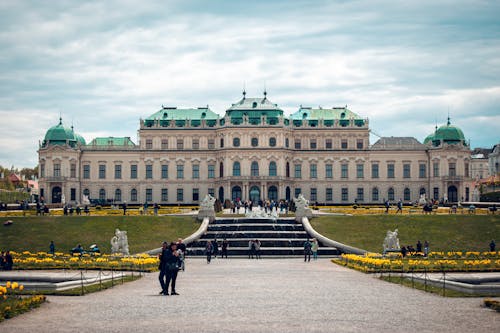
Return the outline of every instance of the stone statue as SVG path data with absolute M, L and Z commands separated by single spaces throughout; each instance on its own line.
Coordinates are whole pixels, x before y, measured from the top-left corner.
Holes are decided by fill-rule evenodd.
M 216 201 L 216 199 L 209 194 L 207 194 L 200 204 L 200 209 L 198 213 L 197 219 L 201 221 L 202 220 L 207 217 L 212 221 L 215 220 L 215 210 L 214 206 Z
M 398 229 L 395 229 L 394 232 L 388 230 L 385 238 L 383 244 L 383 248 L 385 254 L 388 251 L 398 251 L 400 250 L 400 246 L 398 237 Z
M 309 207 L 309 201 L 301 194 L 299 194 L 299 195 L 294 201 L 296 209 L 295 213 L 296 219 L 296 221 L 301 221 L 303 217 L 311 218 L 312 216 L 312 211 Z
M 426 205 L 427 201 L 426 199 L 426 195 L 425 194 L 421 194 L 420 197 L 419 202 L 418 200 L 419 205 L 423 206 Z
M 111 242 L 111 252 L 114 253 L 119 253 L 125 255 L 129 255 L 129 250 L 127 232 L 125 231 L 121 231 L 117 228 L 115 231 L 115 236 L 112 237 Z

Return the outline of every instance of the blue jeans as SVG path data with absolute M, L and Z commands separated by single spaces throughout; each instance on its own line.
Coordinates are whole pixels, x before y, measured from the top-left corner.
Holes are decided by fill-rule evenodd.
M 313 251 L 313 259 L 316 260 L 317 260 L 318 256 L 318 252 L 317 251 Z
M 168 291 L 165 289 L 167 288 L 166 283 L 166 279 L 167 271 L 165 269 L 161 269 L 163 270 L 160 270 L 159 277 L 160 284 L 163 291 L 164 292 Z

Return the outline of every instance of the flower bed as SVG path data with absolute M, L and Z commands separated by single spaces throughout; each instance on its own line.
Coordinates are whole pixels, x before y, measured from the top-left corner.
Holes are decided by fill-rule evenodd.
M 174 214 L 178 214 L 187 213 L 193 210 L 196 210 L 200 207 L 194 206 L 189 206 L 175 207 L 167 206 L 159 209 L 158 213 L 159 215 Z M 92 207 L 89 214 L 92 216 L 114 216 L 123 215 L 123 209 L 99 208 Z M 21 211 L 22 210 L 8 211 L 4 211 L 0 212 L 0 217 L 15 217 L 32 216 L 36 216 L 36 210 L 32 209 Z M 137 207 L 128 208 L 126 212 L 127 216 L 139 216 L 143 215 L 154 216 L 154 211 L 152 207 L 148 208 L 147 214 L 141 214 L 141 211 Z M 50 209 L 49 215 L 54 216 L 62 216 L 63 212 L 62 207 L 58 209 Z M 83 216 L 87 214 L 85 214 L 82 209 L 81 215 Z M 77 216 L 75 211 L 72 216 Z
M 367 273 L 390 272 L 464 272 L 472 271 L 477 272 L 485 272 L 500 271 L 500 254 L 496 252 L 431 252 L 428 257 L 424 257 L 420 254 L 403 258 L 399 253 L 389 257 L 383 257 L 379 254 L 370 253 L 364 256 L 349 254 L 343 254 L 340 259 L 333 259 L 332 262 Z
M 79 255 L 73 255 L 57 252 L 53 255 L 45 252 L 32 253 L 27 250 L 21 253 L 11 252 L 14 258 L 14 269 L 26 270 L 37 269 L 35 270 L 46 269 L 70 269 L 109 270 L 138 271 L 145 271 L 149 272 L 157 270 L 159 258 L 145 254 L 130 256 L 106 255 L 91 255 L 87 254 Z
M 44 302 L 45 302 L 46 298 L 44 295 L 38 295 L 22 296 L 18 293 L 23 291 L 23 285 L 20 285 L 16 282 L 7 282 L 5 286 L 0 286 L 0 322 L 6 319 L 8 319 L 37 307 Z

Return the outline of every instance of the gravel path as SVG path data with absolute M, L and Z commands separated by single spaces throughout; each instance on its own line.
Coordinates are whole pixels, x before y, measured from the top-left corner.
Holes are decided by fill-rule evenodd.
M 412 332 L 498 332 L 500 325 L 500 314 L 481 306 L 482 298 L 445 298 L 378 280 L 370 276 L 332 264 L 327 259 L 307 264 L 297 259 L 247 260 L 243 259 L 215 260 L 208 266 L 203 259 L 190 259 L 187 264 L 187 271 L 179 274 L 177 290 L 181 296 L 158 296 L 159 286 L 156 273 L 148 274 L 142 279 L 104 291 L 80 297 L 49 297 L 50 302 L 29 313 L 0 323 L 0 332 L 184 332 Z

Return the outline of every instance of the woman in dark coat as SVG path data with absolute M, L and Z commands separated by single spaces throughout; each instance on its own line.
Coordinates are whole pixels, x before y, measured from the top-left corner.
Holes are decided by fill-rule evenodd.
M 166 271 L 166 282 L 165 295 L 168 295 L 168 290 L 170 284 L 171 286 L 171 295 L 180 295 L 176 291 L 176 280 L 180 265 L 180 261 L 179 254 L 177 250 L 177 245 L 175 242 L 171 242 L 169 247 L 169 251 L 167 251 L 167 255 L 165 259 Z

